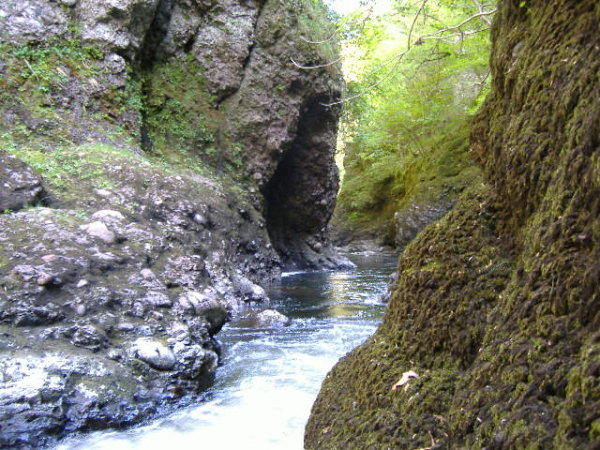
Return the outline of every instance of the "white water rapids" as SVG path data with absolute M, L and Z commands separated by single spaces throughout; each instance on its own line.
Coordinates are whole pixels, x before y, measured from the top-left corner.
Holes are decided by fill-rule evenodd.
M 272 306 L 292 319 L 291 326 L 276 330 L 264 330 L 244 327 L 234 322 L 228 325 L 218 336 L 223 345 L 223 365 L 218 369 L 216 382 L 209 392 L 207 401 L 129 430 L 104 431 L 66 439 L 57 449 L 108 449 L 112 450 L 151 449 L 181 450 L 202 448 L 280 450 L 302 449 L 304 428 L 323 379 L 339 358 L 361 343 L 374 332 L 381 319 L 384 308 L 378 298 L 385 289 L 389 274 L 396 264 L 392 257 L 366 257 L 353 257 L 359 266 L 358 270 L 346 272 L 295 273 L 283 278 L 282 283 L 271 290 Z

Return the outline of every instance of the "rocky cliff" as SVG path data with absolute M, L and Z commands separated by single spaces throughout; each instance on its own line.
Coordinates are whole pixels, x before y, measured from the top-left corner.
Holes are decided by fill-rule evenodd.
M 321 105 L 339 97 L 342 83 L 337 66 L 307 71 L 298 66 L 321 65 L 335 58 L 336 46 L 310 44 L 329 33 L 324 9 L 314 1 L 64 0 L 7 1 L 0 5 L 0 357 L 0 446 L 41 446 L 69 432 L 130 425 L 174 407 L 195 401 L 212 378 L 218 362 L 219 346 L 213 337 L 232 314 L 250 304 L 269 304 L 263 286 L 288 268 L 340 267 L 348 263 L 333 252 L 325 230 L 334 207 L 337 175 L 333 157 L 338 111 Z
M 493 28 L 493 90 L 473 123 L 471 150 L 484 172 L 486 182 L 468 191 L 446 217 L 425 229 L 408 247 L 401 258 L 400 273 L 383 324 L 372 338 L 338 363 L 325 380 L 306 430 L 307 448 L 597 448 L 600 441 L 600 283 L 600 168 L 599 161 L 600 111 L 599 92 L 600 49 L 598 37 L 600 6 L 596 1 L 501 1 Z

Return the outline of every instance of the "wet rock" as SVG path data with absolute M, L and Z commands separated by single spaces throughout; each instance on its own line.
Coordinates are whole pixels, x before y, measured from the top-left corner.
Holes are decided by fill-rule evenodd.
M 216 292 L 209 290 L 203 293 L 192 291 L 187 291 L 180 295 L 176 303 L 176 308 L 184 314 L 190 314 L 204 317 L 210 325 L 209 330 L 211 334 L 218 332 L 229 318 L 229 312 L 224 304 L 220 301 Z
M 71 340 L 74 346 L 86 348 L 93 351 L 97 351 L 106 346 L 108 341 L 105 331 L 93 325 L 84 325 L 76 329 Z
M 256 323 L 257 327 L 263 327 L 267 328 L 287 326 L 291 322 L 289 318 L 281 313 L 275 310 L 264 310 L 256 315 Z
M 288 317 L 277 311 L 272 309 L 267 309 L 259 312 L 255 311 L 250 311 L 243 314 L 240 318 L 236 319 L 236 326 L 247 328 L 272 329 L 280 328 L 288 325 L 292 322 Z
M 252 282 L 245 277 L 241 276 L 237 279 L 236 283 L 239 294 L 244 301 L 248 302 L 252 302 L 267 303 L 268 305 L 269 299 L 265 290 L 260 286 Z
M 168 347 L 156 341 L 149 339 L 142 338 L 137 340 L 136 340 L 132 348 L 133 355 L 137 358 L 143 361 L 155 369 L 160 370 L 169 370 L 173 368 L 177 362 L 173 351 Z

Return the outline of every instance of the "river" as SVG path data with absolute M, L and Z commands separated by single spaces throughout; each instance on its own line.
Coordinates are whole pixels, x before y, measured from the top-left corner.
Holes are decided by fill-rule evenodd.
M 397 260 L 391 256 L 350 256 L 358 266 L 356 271 L 297 273 L 287 274 L 269 293 L 272 300 L 272 307 L 291 318 L 291 324 L 284 328 L 266 330 L 247 327 L 243 321 L 229 323 L 218 336 L 223 348 L 223 362 L 217 373 L 217 381 L 207 394 L 207 401 L 129 430 L 99 432 L 64 440 L 57 449 L 139 449 L 158 448 L 184 450 L 211 447 L 226 449 L 302 449 L 304 426 L 323 379 L 339 358 L 361 343 L 374 332 L 380 322 L 385 307 L 379 300 Z

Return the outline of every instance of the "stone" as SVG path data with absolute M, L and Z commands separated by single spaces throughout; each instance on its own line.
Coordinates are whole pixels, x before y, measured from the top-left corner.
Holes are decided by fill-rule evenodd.
M 202 293 L 194 291 L 185 291 L 178 299 L 176 305 L 180 311 L 190 314 L 202 316 L 210 323 L 209 332 L 212 334 L 218 332 L 229 318 L 229 313 L 226 306 L 218 299 L 218 294 L 213 291 Z
M 288 317 L 281 313 L 275 310 L 268 309 L 262 311 L 256 315 L 257 327 L 277 327 L 288 326 L 291 321 Z
M 150 281 L 155 279 L 156 277 L 152 270 L 145 268 L 140 272 L 140 274 L 145 280 Z
M 102 222 L 106 224 L 117 223 L 122 222 L 125 218 L 122 213 L 118 211 L 110 210 L 101 210 L 94 213 L 91 217 L 92 220 Z
M 47 1 L 41 0 L 6 0 L 1 6 L 3 14 L 0 17 L 0 27 L 3 31 L 3 35 L 9 42 L 21 45 L 33 42 L 45 41 L 64 34 L 67 30 L 68 19 L 65 13 L 59 6 Z
M 29 205 L 33 205 L 43 203 L 46 195 L 43 187 L 41 178 L 27 165 L 15 157 L 4 152 L 0 151 L 0 213 L 7 212 L 17 211 Z
M 105 332 L 99 328 L 93 325 L 85 325 L 77 328 L 71 340 L 74 346 L 86 348 L 93 351 L 97 351 L 106 346 L 108 340 Z
M 107 244 L 114 244 L 116 241 L 116 237 L 114 233 L 108 229 L 106 225 L 103 222 L 97 221 L 84 225 L 79 228 L 86 232 L 90 236 L 98 238 Z
M 268 303 L 269 299 L 264 288 L 252 282 L 247 278 L 240 275 L 236 283 L 238 291 L 242 298 L 246 302 L 263 302 Z
M 161 292 L 148 291 L 145 296 L 140 299 L 140 301 L 153 307 L 171 307 L 172 303 L 171 299 L 165 294 Z
M 136 340 L 132 348 L 133 355 L 137 358 L 143 361 L 155 369 L 163 371 L 171 370 L 175 365 L 177 361 L 173 352 L 170 348 L 161 343 L 151 339 L 141 338 Z

